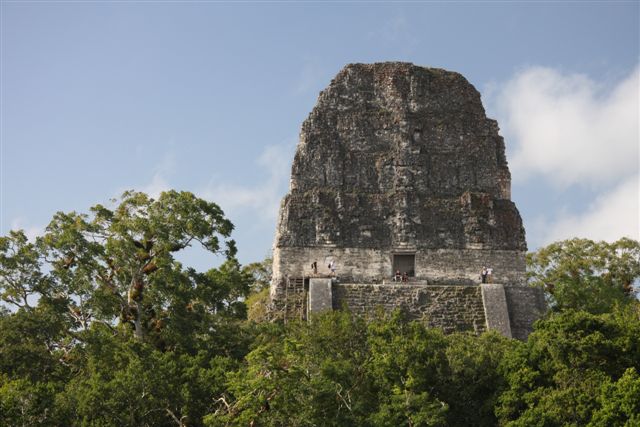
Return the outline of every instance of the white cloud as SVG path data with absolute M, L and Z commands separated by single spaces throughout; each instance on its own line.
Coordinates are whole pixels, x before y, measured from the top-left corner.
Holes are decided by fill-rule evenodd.
M 534 67 L 522 71 L 499 89 L 492 88 L 490 94 L 506 139 L 513 147 L 510 157 L 510 165 L 515 181 L 542 175 L 553 184 L 563 188 L 573 185 L 585 185 L 591 188 L 605 188 L 638 171 L 639 137 L 639 91 L 640 69 L 636 68 L 630 75 L 609 90 L 586 76 L 578 74 L 565 74 L 550 68 Z
M 163 191 L 167 191 L 171 188 L 161 172 L 156 172 L 153 177 L 151 181 L 147 184 L 141 187 L 137 190 L 147 194 L 152 198 L 157 199 Z
M 577 214 L 562 213 L 546 231 L 543 244 L 547 244 L 558 240 L 575 237 L 588 238 L 594 240 L 614 241 L 624 237 L 640 239 L 640 190 L 639 185 L 640 175 L 635 175 L 624 181 L 610 192 L 606 192 L 597 197 L 585 212 Z
M 35 241 L 36 237 L 43 235 L 45 230 L 45 226 L 33 225 L 28 225 L 28 222 L 25 218 L 19 217 L 12 219 L 10 230 L 18 230 L 22 229 L 27 237 L 31 242 Z
M 266 178 L 254 186 L 246 186 L 226 183 L 218 184 L 211 183 L 206 187 L 196 192 L 200 196 L 215 201 L 222 207 L 226 214 L 236 214 L 244 211 L 257 214 L 257 219 L 271 221 L 276 218 L 281 199 L 286 191 L 291 171 L 291 162 L 295 145 L 293 139 L 282 144 L 267 146 L 255 162 L 266 172 Z
M 623 237 L 640 238 L 639 164 L 640 114 L 640 67 L 636 67 L 630 74 L 614 85 L 601 84 L 584 75 L 564 73 L 547 67 L 531 67 L 518 73 L 505 84 L 493 83 L 487 86 L 484 94 L 497 117 L 509 149 L 510 169 L 520 188 L 542 185 L 541 178 L 550 184 L 547 200 L 566 200 L 568 204 L 553 206 L 541 200 L 537 205 L 545 209 L 529 216 L 523 211 L 530 241 L 537 247 L 558 240 L 576 237 L 612 241 Z M 578 188 L 585 209 L 579 209 L 570 202 L 577 200 L 573 192 Z M 584 197 L 591 197 L 592 203 L 585 203 Z
M 296 139 L 291 139 L 280 144 L 266 146 L 255 162 L 256 166 L 265 172 L 262 178 L 254 184 L 241 185 L 223 177 L 216 176 L 212 178 L 208 184 L 193 190 L 198 197 L 213 201 L 222 207 L 227 217 L 231 214 L 249 214 L 260 221 L 273 221 L 277 216 L 280 202 L 288 187 L 291 169 L 291 165 Z M 156 167 L 150 182 L 141 186 L 135 186 L 134 190 L 143 192 L 154 198 L 158 198 L 161 192 L 166 191 L 172 188 L 167 177 L 172 175 L 175 168 L 174 156 L 169 152 Z M 115 198 L 119 197 L 128 188 L 120 188 Z

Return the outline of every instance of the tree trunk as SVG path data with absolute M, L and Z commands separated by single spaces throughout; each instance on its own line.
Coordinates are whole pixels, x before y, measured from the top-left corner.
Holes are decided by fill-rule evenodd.
M 134 323 L 135 328 L 134 335 L 136 339 L 142 341 L 144 338 L 144 333 L 141 318 L 141 311 L 140 306 L 137 302 L 135 303 L 136 309 L 136 314 L 135 318 Z
M 143 340 L 144 336 L 142 321 L 142 315 L 140 301 L 141 301 L 144 288 L 144 284 L 142 280 L 134 276 L 131 281 L 128 293 L 128 304 L 131 312 L 131 308 L 135 308 L 135 315 L 133 320 L 135 329 L 134 334 L 135 338 L 139 340 Z

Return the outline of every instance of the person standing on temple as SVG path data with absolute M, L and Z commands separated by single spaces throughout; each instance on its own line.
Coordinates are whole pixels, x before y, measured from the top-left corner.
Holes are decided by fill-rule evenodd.
M 487 276 L 488 272 L 486 266 L 483 266 L 481 272 L 481 280 L 483 284 L 487 283 Z
M 402 279 L 402 275 L 400 271 L 401 270 L 396 270 L 395 276 L 394 276 L 393 280 L 396 282 L 400 282 Z
M 335 277 L 336 275 L 336 264 L 334 260 L 331 260 L 328 266 L 331 272 L 331 275 Z

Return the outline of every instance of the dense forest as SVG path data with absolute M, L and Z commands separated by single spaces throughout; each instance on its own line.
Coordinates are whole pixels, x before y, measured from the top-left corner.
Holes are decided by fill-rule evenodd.
M 550 309 L 526 342 L 504 338 L 496 333 L 448 335 L 404 319 L 401 311 L 362 318 L 343 311 L 313 317 L 310 322 L 268 322 L 264 304 L 268 296 L 269 260 L 244 266 L 237 261 L 231 223 L 216 204 L 199 199 L 189 192 L 168 191 L 153 199 L 142 193 L 128 192 L 108 206 L 94 205 L 88 214 L 57 212 L 43 234 L 31 242 L 21 230 L 0 238 L 0 425 L 9 426 L 477 426 L 640 426 L 640 306 L 637 295 L 640 273 L 640 243 L 626 238 L 612 243 L 575 239 L 557 242 L 528 255 L 529 284 L 544 288 Z M 176 257 L 189 246 L 200 246 L 224 259 L 218 267 L 202 272 L 181 264 Z

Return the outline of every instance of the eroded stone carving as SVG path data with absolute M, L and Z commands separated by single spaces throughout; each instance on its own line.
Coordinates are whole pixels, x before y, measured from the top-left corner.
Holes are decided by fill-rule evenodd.
M 496 281 L 514 286 L 523 285 L 525 280 L 525 233 L 519 213 L 510 198 L 510 173 L 507 165 L 503 138 L 499 135 L 497 122 L 487 118 L 478 92 L 461 74 L 439 69 L 419 67 L 408 63 L 351 64 L 344 67 L 319 96 L 317 104 L 303 124 L 291 174 L 290 191 L 282 201 L 274 245 L 274 273 L 271 295 L 275 305 L 285 300 L 291 280 L 329 273 L 327 260 L 336 260 L 341 283 L 376 284 L 390 280 L 394 271 L 394 255 L 412 255 L 415 263 L 410 283 L 426 285 L 470 285 L 479 281 L 479 272 L 484 264 L 494 267 Z M 310 265 L 318 262 L 319 272 L 315 274 Z

